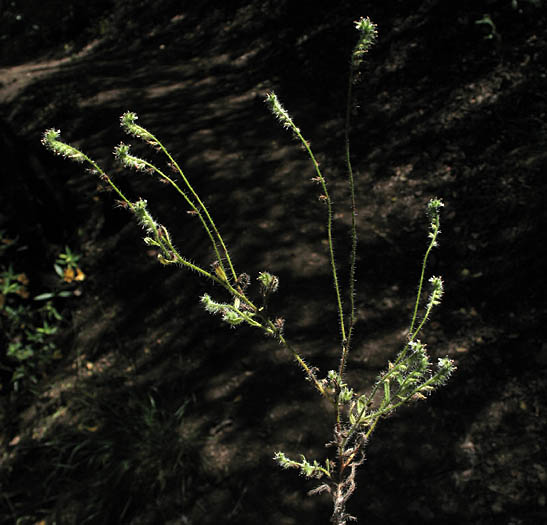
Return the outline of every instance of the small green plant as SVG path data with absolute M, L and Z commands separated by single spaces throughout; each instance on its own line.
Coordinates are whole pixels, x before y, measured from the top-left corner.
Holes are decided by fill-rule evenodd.
M 332 524 L 341 525 L 354 518 L 346 512 L 346 503 L 355 490 L 355 470 L 364 462 L 366 446 L 379 421 L 404 405 L 424 398 L 448 379 L 455 367 L 450 359 L 444 358 L 432 365 L 425 345 L 418 338 L 433 309 L 440 303 L 444 291 L 441 277 L 431 277 L 429 296 L 424 300 L 427 263 L 430 253 L 437 244 L 440 231 L 440 211 L 443 205 L 441 199 L 433 199 L 428 203 L 429 241 L 421 267 L 417 296 L 410 320 L 407 337 L 396 359 L 389 363 L 368 392 L 360 392 L 347 383 L 346 370 L 356 319 L 356 275 L 357 247 L 355 182 L 351 162 L 349 133 L 354 79 L 363 58 L 376 39 L 376 26 L 366 17 L 355 23 L 359 36 L 351 56 L 345 124 L 345 155 L 351 199 L 351 235 L 352 241 L 348 272 L 348 290 L 342 290 L 335 255 L 335 242 L 333 234 L 333 205 L 327 181 L 308 142 L 273 92 L 266 95 L 266 104 L 279 121 L 301 144 L 316 170 L 314 179 L 321 191 L 319 199 L 326 207 L 326 228 L 330 269 L 334 289 L 340 335 L 340 359 L 337 366 L 323 377 L 315 366 L 308 364 L 297 348 L 284 337 L 285 319 L 270 312 L 268 299 L 278 290 L 279 278 L 265 270 L 257 275 L 258 293 L 252 294 L 251 276 L 237 271 L 227 246 L 210 212 L 179 165 L 156 136 L 137 123 L 137 115 L 132 112 L 123 113 L 120 125 L 126 133 L 145 142 L 162 153 L 177 179 L 147 160 L 132 155 L 129 145 L 121 143 L 114 150 L 115 157 L 125 167 L 158 176 L 179 194 L 199 221 L 209 241 L 215 259 L 210 267 L 197 264 L 179 252 L 166 227 L 152 217 L 146 200 L 142 199 L 132 202 L 96 162 L 76 148 L 60 140 L 60 131 L 53 129 L 46 130 L 42 139 L 44 145 L 58 155 L 89 166 L 117 195 L 120 205 L 130 211 L 145 231 L 144 242 L 158 251 L 158 260 L 165 265 L 177 265 L 193 271 L 224 289 L 228 299 L 218 300 L 205 293 L 201 298 L 202 307 L 232 327 L 246 324 L 277 340 L 294 358 L 308 380 L 320 396 L 329 402 L 333 423 L 333 432 L 330 443 L 331 456 L 324 461 L 310 460 L 303 456 L 293 460 L 280 451 L 273 457 L 281 467 L 296 470 L 307 478 L 320 480 L 320 484 L 312 493 L 328 492 L 333 502 Z M 349 312 L 344 307 L 344 302 L 349 302 Z
M 67 289 L 66 285 L 54 290 L 30 297 L 29 287 L 30 281 L 26 274 L 14 270 L 13 263 L 6 266 L 0 266 L 0 327 L 6 339 L 6 355 L 9 364 L 1 365 L 12 374 L 11 381 L 14 392 L 20 391 L 23 384 L 35 385 L 52 362 L 61 358 L 62 354 L 54 338 L 62 324 L 63 317 L 56 306 L 56 299 L 67 298 L 78 294 L 77 290 Z M 6 248 L 0 255 L 5 256 L 9 247 L 15 246 L 16 240 L 2 243 Z
M 65 246 L 65 252 L 60 253 L 54 266 L 55 272 L 66 282 L 70 283 L 73 281 L 82 281 L 85 279 L 85 275 L 79 266 L 80 255 L 72 252 L 68 246 Z

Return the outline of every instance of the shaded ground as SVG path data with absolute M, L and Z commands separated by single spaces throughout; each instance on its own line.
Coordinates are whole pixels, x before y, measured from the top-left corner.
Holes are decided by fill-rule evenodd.
M 273 87 L 313 146 L 327 174 L 337 205 L 338 257 L 341 267 L 349 248 L 342 154 L 347 57 L 353 44 L 352 20 L 367 14 L 379 25 L 380 37 L 357 88 L 352 148 L 359 187 L 360 256 L 357 334 L 348 367 L 356 384 L 365 389 L 396 351 L 404 338 L 425 239 L 424 206 L 433 195 L 445 199 L 442 241 L 429 271 L 444 276 L 447 296 L 424 337 L 434 357 L 448 355 L 458 362 L 458 372 L 446 388 L 385 422 L 375 431 L 350 509 L 362 523 L 533 524 L 545 522 L 547 349 L 542 329 L 545 316 L 542 237 L 546 224 L 545 199 L 547 44 L 545 7 L 528 2 L 460 2 L 451 7 L 440 1 L 324 2 L 307 10 L 302 2 L 197 2 L 189 9 L 176 2 L 156 2 L 153 11 L 140 1 L 107 2 L 87 11 L 83 3 L 61 17 L 45 9 L 23 13 L 28 23 L 23 30 L 8 7 L 1 18 L 13 40 L 3 46 L 0 97 L 5 167 L 2 178 L 2 228 L 16 230 L 30 247 L 33 263 L 26 269 L 34 280 L 46 274 L 57 249 L 68 243 L 83 254 L 87 278 L 62 341 L 65 358 L 40 384 L 36 397 L 3 395 L 2 523 L 281 523 L 328 523 L 329 501 L 304 495 L 313 485 L 277 468 L 270 459 L 276 450 L 321 457 L 331 424 L 301 374 L 281 348 L 245 329 L 230 332 L 196 306 L 205 285 L 185 272 L 161 268 L 142 244 L 140 231 L 88 173 L 43 153 L 38 142 L 43 129 L 54 126 L 101 163 L 134 196 L 145 196 L 161 221 L 169 225 L 180 251 L 207 266 L 213 259 L 182 203 L 149 178 L 120 172 L 111 159 L 111 148 L 122 139 L 116 120 L 127 109 L 138 112 L 141 123 L 158 134 L 179 160 L 213 210 L 239 268 L 254 276 L 266 268 L 281 277 L 276 307 L 287 320 L 287 335 L 323 373 L 336 365 L 336 315 L 325 250 L 324 211 L 309 180 L 314 174 L 302 151 L 273 120 L 263 104 L 264 93 Z M 32 22 L 40 13 L 46 25 L 59 18 L 59 31 L 35 36 Z M 488 25 L 476 24 L 487 12 L 497 28 L 491 40 Z

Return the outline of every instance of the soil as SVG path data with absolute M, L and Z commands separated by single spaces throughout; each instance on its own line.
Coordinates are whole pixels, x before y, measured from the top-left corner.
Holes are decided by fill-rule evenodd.
M 348 363 L 348 378 L 355 390 L 366 390 L 403 344 L 427 238 L 426 204 L 434 195 L 443 198 L 442 234 L 427 274 L 444 276 L 445 297 L 422 335 L 433 359 L 449 355 L 459 367 L 447 386 L 382 422 L 371 438 L 348 510 L 363 524 L 547 524 L 547 376 L 545 274 L 547 95 L 547 15 L 544 2 L 494 0 L 447 2 L 428 0 L 290 2 L 286 0 L 211 2 L 100 1 L 0 3 L 2 34 L 0 89 L 2 157 L 0 228 L 18 236 L 27 249 L 16 256 L 38 293 L 47 283 L 55 257 L 66 244 L 81 255 L 86 279 L 80 286 L 81 295 L 63 304 L 64 330 L 58 341 L 64 355 L 29 394 L 12 392 L 3 378 L 0 523 L 10 524 L 264 524 L 329 523 L 330 503 L 326 496 L 306 496 L 315 484 L 277 467 L 271 458 L 276 451 L 322 459 L 331 433 L 331 417 L 284 348 L 248 328 L 229 329 L 198 306 L 204 291 L 221 300 L 221 291 L 182 269 L 163 268 L 142 241 L 142 231 L 90 173 L 43 150 L 39 140 L 45 128 L 61 128 L 64 138 L 97 160 L 132 198 L 145 197 L 153 214 L 168 227 L 181 253 L 206 267 L 213 262 L 206 238 L 180 198 L 148 176 L 117 168 L 110 151 L 124 138 L 116 123 L 124 110 L 136 111 L 142 125 L 156 134 L 179 161 L 212 212 L 238 268 L 254 278 L 265 269 L 279 276 L 281 285 L 271 307 L 286 319 L 286 336 L 323 375 L 338 364 L 336 308 L 326 250 L 325 209 L 312 182 L 313 168 L 302 149 L 273 119 L 262 100 L 272 88 L 311 144 L 327 177 L 334 201 L 337 262 L 346 284 L 349 215 L 343 153 L 348 60 L 356 36 L 352 21 L 367 15 L 378 25 L 379 37 L 354 88 L 356 104 L 352 122 L 352 160 L 358 186 L 359 259 L 356 333 Z

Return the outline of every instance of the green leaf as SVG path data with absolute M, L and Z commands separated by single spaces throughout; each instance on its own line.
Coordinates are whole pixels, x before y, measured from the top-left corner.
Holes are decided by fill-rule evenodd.
M 353 425 L 357 423 L 362 424 L 366 417 L 366 408 L 365 410 L 366 402 L 366 395 L 361 395 L 363 396 L 359 397 L 352 411 L 350 412 L 349 417 L 350 423 Z M 357 419 L 359 415 L 361 416 L 358 422 Z
M 388 380 L 384 382 L 384 399 L 382 404 L 385 406 L 389 405 L 389 404 L 391 400 L 390 391 L 390 387 L 389 380 Z
M 34 300 L 37 301 L 42 301 L 54 298 L 56 294 L 49 292 L 41 294 L 40 294 L 34 297 Z
M 32 348 L 27 347 L 23 347 L 20 342 L 19 342 L 9 344 L 8 349 L 7 355 L 16 359 L 22 361 L 26 360 L 33 356 L 34 356 L 34 352 Z

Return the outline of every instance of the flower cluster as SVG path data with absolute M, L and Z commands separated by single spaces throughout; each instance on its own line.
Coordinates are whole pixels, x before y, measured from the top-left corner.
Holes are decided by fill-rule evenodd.
M 278 277 L 267 272 L 260 272 L 257 278 L 261 285 L 261 290 L 263 295 L 267 296 L 277 291 L 279 285 L 279 281 Z

